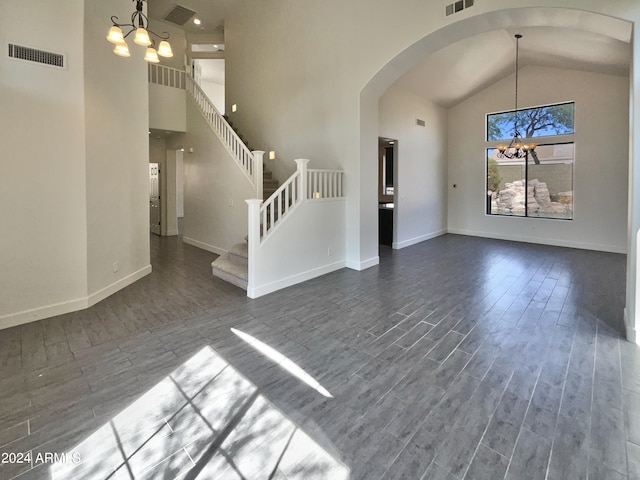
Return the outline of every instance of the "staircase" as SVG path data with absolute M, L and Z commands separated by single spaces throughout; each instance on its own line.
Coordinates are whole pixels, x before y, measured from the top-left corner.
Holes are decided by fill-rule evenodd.
M 248 277 L 248 246 L 246 241 L 234 245 L 229 251 L 221 255 L 212 262 L 212 275 L 241 288 L 247 291 Z M 263 168 L 263 200 L 268 198 L 279 188 L 279 182 L 271 177 L 273 173 Z

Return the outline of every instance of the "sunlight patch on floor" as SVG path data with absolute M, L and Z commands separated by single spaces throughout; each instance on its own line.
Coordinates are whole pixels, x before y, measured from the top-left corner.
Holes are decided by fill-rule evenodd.
M 270 478 L 348 480 L 349 469 L 319 445 L 258 392 L 256 387 L 219 356 L 211 347 L 206 346 L 71 451 L 82 463 L 53 464 L 50 468 L 51 480 L 104 480 L 165 479 L 265 479 Z

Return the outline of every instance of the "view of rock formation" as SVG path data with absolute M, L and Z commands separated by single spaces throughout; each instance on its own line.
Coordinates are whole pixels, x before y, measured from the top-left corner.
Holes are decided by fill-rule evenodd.
M 557 193 L 553 202 L 546 183 L 536 179 L 529 181 L 525 192 L 525 180 L 518 180 L 511 183 L 506 183 L 504 188 L 498 192 L 492 192 L 491 197 L 491 213 L 497 214 L 520 215 L 524 215 L 525 209 L 525 194 L 529 212 L 529 216 L 541 216 L 557 218 L 571 218 L 573 207 L 573 191 Z

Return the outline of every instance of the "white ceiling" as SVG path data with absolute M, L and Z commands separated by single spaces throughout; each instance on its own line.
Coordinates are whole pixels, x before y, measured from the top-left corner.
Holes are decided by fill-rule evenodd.
M 234 0 L 151 0 L 148 3 L 148 13 L 149 17 L 155 20 L 163 20 L 166 14 L 170 11 L 177 5 L 185 7 L 196 12 L 195 18 L 199 18 L 202 23 L 196 26 L 191 18 L 185 25 L 181 27 L 187 34 L 206 34 L 223 33 L 224 23 L 224 19 L 230 5 Z
M 569 28 L 531 27 L 514 30 L 497 30 L 474 36 L 452 44 L 431 55 L 399 79 L 396 84 L 445 107 L 450 107 L 515 71 L 516 32 L 522 34 L 519 44 L 519 66 L 538 65 L 628 76 L 631 57 L 631 43 L 595 33 Z
M 516 30 L 503 29 L 477 35 L 452 44 L 434 53 L 397 80 L 396 84 L 445 107 L 451 107 L 515 71 L 515 33 L 524 35 L 520 42 L 520 67 L 531 65 L 547 66 L 620 75 L 628 75 L 632 52 L 630 43 L 631 27 L 613 21 L 586 28 L 557 27 L 529 27 Z M 234 0 L 153 0 L 148 5 L 150 18 L 161 20 L 177 4 L 196 11 L 203 24 L 196 26 L 189 20 L 183 28 L 188 35 L 199 34 L 221 34 L 224 30 L 224 17 Z M 220 82 L 220 68 L 209 70 L 206 65 L 202 77 Z M 579 17 L 574 24 L 581 26 Z M 554 23 L 551 18 L 547 24 Z

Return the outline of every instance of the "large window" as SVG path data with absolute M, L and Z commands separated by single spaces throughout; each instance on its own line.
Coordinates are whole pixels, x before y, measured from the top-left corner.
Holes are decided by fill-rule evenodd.
M 495 215 L 573 220 L 573 180 L 574 146 L 573 140 L 574 126 L 574 102 L 518 110 L 517 115 L 518 132 L 528 140 L 538 137 L 543 142 L 523 157 L 510 159 L 500 154 L 497 145 L 508 143 L 514 134 L 515 111 L 487 114 L 487 141 L 489 145 L 486 150 L 487 195 L 486 202 L 486 214 Z M 553 142 L 555 136 L 562 136 L 557 142 Z

